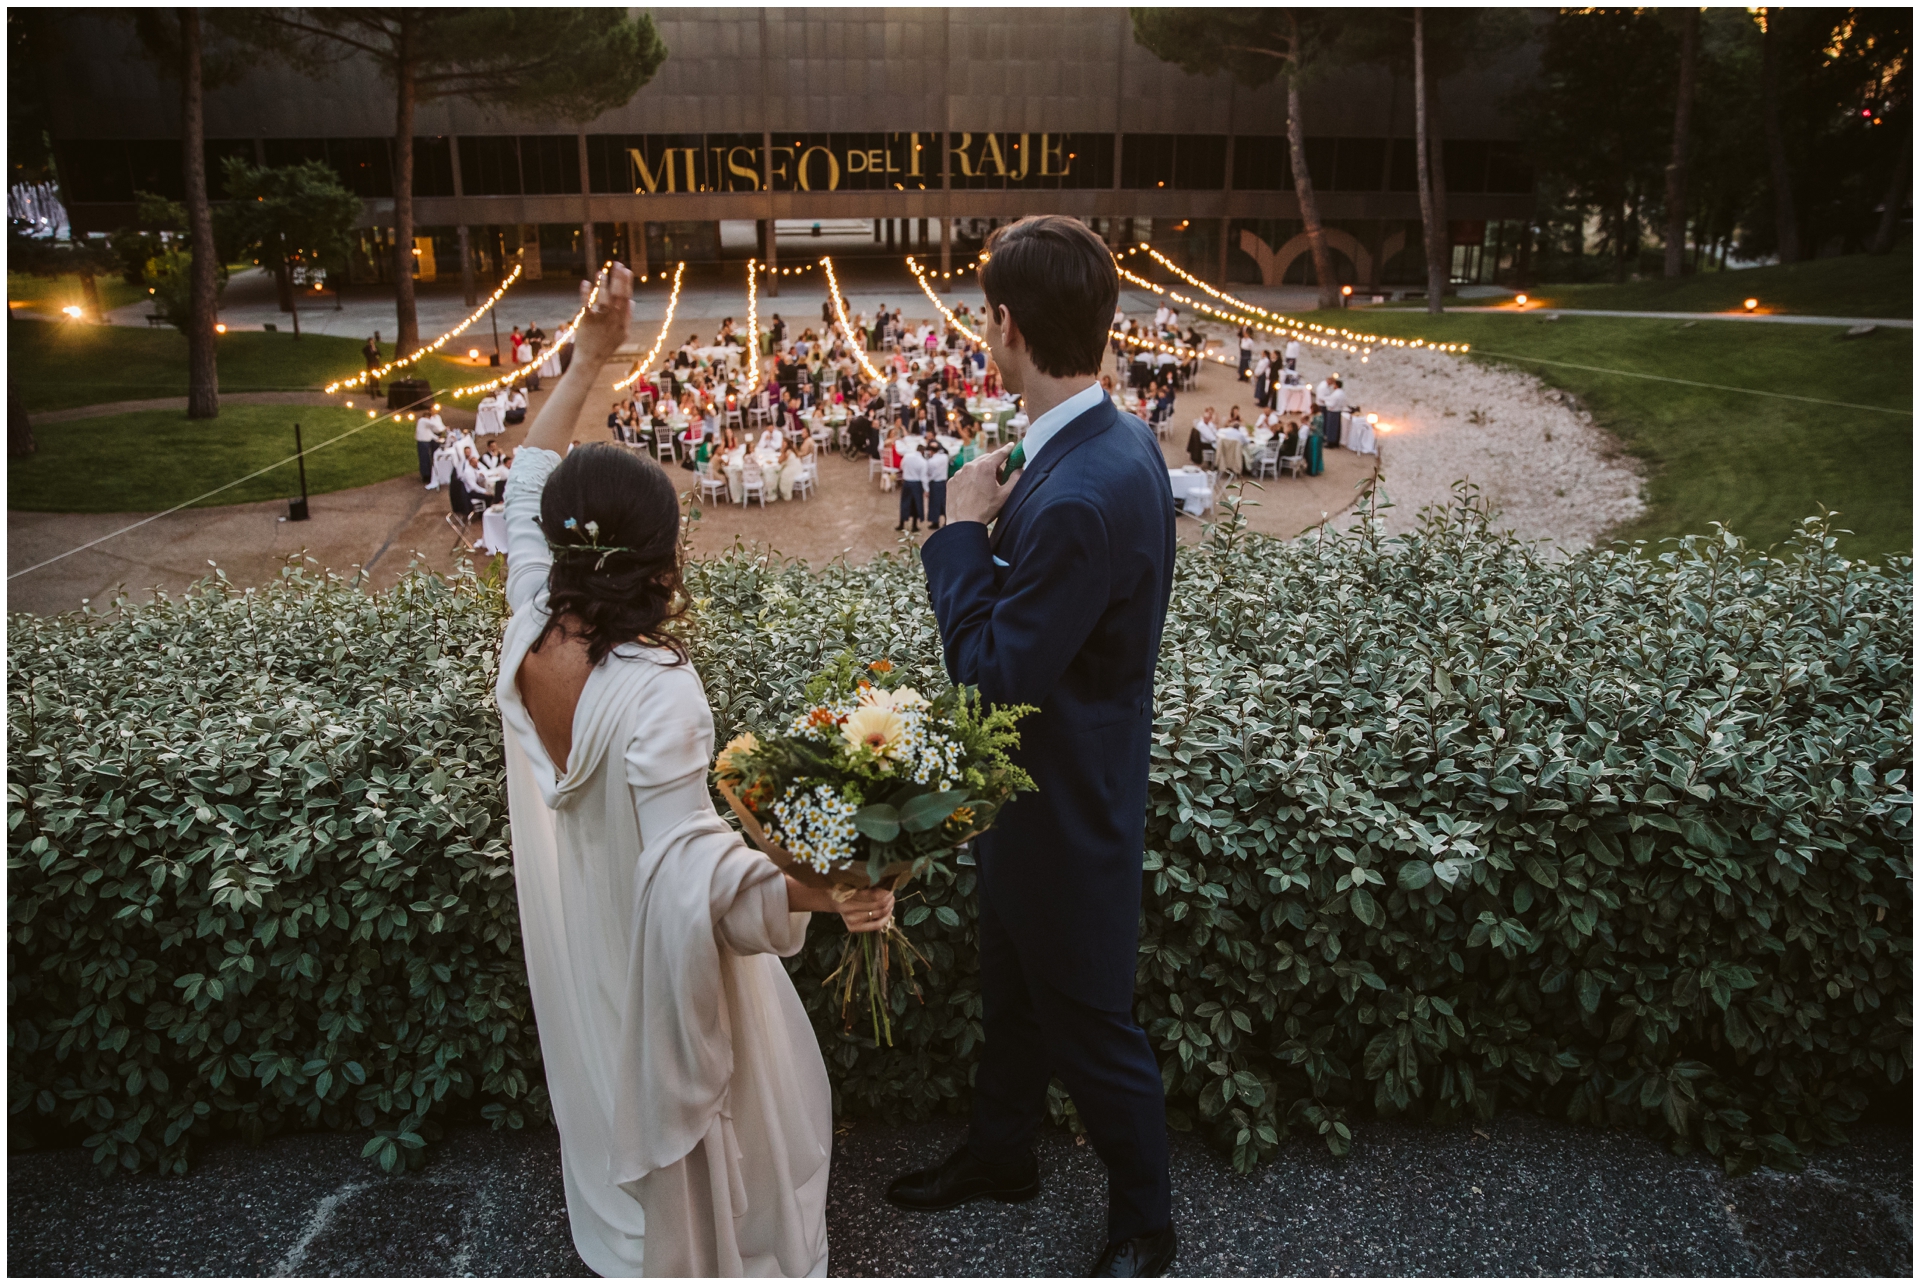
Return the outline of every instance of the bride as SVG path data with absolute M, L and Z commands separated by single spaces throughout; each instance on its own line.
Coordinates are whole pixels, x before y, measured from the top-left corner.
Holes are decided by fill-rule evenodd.
M 586 1265 L 605 1276 L 824 1275 L 828 1258 L 824 1214 L 831 1140 L 830 1092 L 823 1060 L 801 1003 L 779 960 L 802 947 L 809 912 L 839 913 L 856 933 L 883 928 L 892 912 L 892 894 L 868 890 L 841 904 L 794 881 L 744 843 L 716 813 L 706 785 L 714 728 L 702 685 L 673 629 L 684 607 L 678 564 L 679 503 L 672 481 L 648 458 L 613 445 L 587 445 L 561 458 L 595 383 L 627 334 L 632 276 L 616 265 L 575 336 L 575 358 L 534 420 L 505 485 L 509 610 L 496 693 L 503 723 L 521 929 L 575 1244 Z

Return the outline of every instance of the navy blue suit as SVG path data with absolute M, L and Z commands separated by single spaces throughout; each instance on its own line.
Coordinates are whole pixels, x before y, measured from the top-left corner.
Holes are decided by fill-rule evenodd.
M 1146 425 L 1104 401 L 1066 425 L 1025 468 L 991 532 L 978 522 L 954 524 L 928 538 L 922 553 L 952 679 L 978 687 L 990 702 L 1039 706 L 1020 726 L 1021 746 L 1014 756 L 1039 786 L 1002 809 L 994 829 L 977 841 L 985 1042 L 968 1145 L 989 1164 L 1009 1164 L 1031 1149 L 1052 1074 L 1059 1074 L 1110 1173 L 1109 1240 L 1161 1230 L 1170 1220 L 1163 1092 L 1157 1061 L 1133 1015 L 1154 671 L 1173 577 L 1175 515 L 1163 456 Z

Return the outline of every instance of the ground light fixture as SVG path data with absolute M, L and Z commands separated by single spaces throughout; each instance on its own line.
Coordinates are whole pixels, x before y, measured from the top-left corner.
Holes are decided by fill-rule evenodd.
M 227 326 L 223 323 L 216 323 L 214 328 L 217 334 L 223 334 L 227 332 Z
M 1528 302 L 1528 296 L 1524 293 L 1516 295 L 1514 303 L 1519 307 L 1524 308 Z
M 480 356 L 480 351 L 476 348 L 469 348 L 468 357 L 471 360 L 478 360 Z
M 73 305 L 68 305 L 62 309 L 63 314 L 73 319 L 79 319 L 83 317 L 83 310 L 79 306 Z
M 1743 307 L 1746 312 L 1752 313 L 1757 309 L 1759 301 L 1755 298 L 1750 297 L 1743 300 Z

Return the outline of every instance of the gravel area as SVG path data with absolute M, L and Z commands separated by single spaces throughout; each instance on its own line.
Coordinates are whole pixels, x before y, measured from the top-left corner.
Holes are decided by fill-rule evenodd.
M 1570 398 L 1527 373 L 1445 354 L 1394 349 L 1374 356 L 1364 365 L 1303 357 L 1301 366 L 1316 382 L 1332 371 L 1341 371 L 1350 400 L 1379 417 L 1382 487 L 1395 506 L 1385 514 L 1389 534 L 1413 530 L 1422 507 L 1448 504 L 1456 480 L 1472 481 L 1497 510 L 1500 522 L 1525 538 L 1545 540 L 1567 551 L 1592 546 L 1610 528 L 1643 511 L 1639 465 Z
M 1191 1135 L 1173 1135 L 1173 1182 L 1181 1243 L 1176 1276 L 1612 1275 L 1911 1276 L 1911 1132 L 1891 1125 L 1859 1126 L 1849 1146 L 1816 1152 L 1802 1174 L 1759 1173 L 1728 1181 L 1705 1156 L 1676 1157 L 1647 1138 L 1512 1114 L 1480 1126 L 1359 1125 L 1352 1156 L 1337 1161 L 1316 1143 L 1293 1141 L 1256 1173 L 1241 1176 Z M 555 1132 L 458 1128 L 432 1150 L 422 1171 L 388 1178 L 359 1158 L 360 1135 L 294 1135 L 252 1149 L 233 1142 L 204 1149 L 187 1176 L 99 1176 L 78 1148 L 9 1156 L 7 1268 L 11 1276 L 588 1276 L 570 1244 Z M 906 1126 L 844 1124 L 838 1132 L 828 1211 L 833 1276 L 1074 1276 L 1091 1265 L 1104 1223 L 1105 1173 L 1090 1148 L 1060 1130 L 1041 1138 L 1042 1196 L 1024 1205 L 976 1204 L 934 1215 L 906 1215 L 883 1202 L 884 1186 L 901 1171 L 939 1160 L 959 1141 L 964 1125 L 951 1119 Z

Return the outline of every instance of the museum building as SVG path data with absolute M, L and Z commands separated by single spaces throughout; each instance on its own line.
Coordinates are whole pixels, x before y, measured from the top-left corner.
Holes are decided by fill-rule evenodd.
M 1144 238 L 1217 279 L 1274 282 L 1311 278 L 1285 133 L 1285 90 L 1277 83 L 1249 89 L 1224 75 L 1191 76 L 1134 43 L 1126 9 L 745 9 L 652 9 L 669 56 L 654 79 L 624 105 L 587 122 L 524 118 L 454 99 L 421 103 L 415 116 L 416 259 L 422 279 L 456 271 L 463 241 L 483 279 L 517 254 L 534 271 L 579 273 L 590 259 L 610 252 L 637 266 L 755 254 L 777 261 L 793 223 L 870 223 L 875 253 L 919 252 L 941 267 L 965 261 L 991 225 L 1037 212 L 1079 216 L 1117 245 Z M 179 90 L 141 54 L 130 26 L 80 9 L 59 21 L 65 35 L 49 88 L 54 153 L 75 233 L 107 231 L 131 222 L 136 191 L 180 196 Z M 1302 90 L 1307 163 L 1342 281 L 1362 287 L 1422 279 L 1411 82 L 1364 66 L 1315 80 Z M 267 165 L 323 159 L 366 204 L 355 279 L 378 280 L 391 261 L 393 92 L 370 63 L 349 61 L 304 74 L 270 64 L 206 95 L 206 153 L 217 200 L 221 158 L 238 154 Z M 1520 239 L 1511 232 L 1533 212 L 1533 175 L 1506 102 L 1534 54 L 1528 46 L 1441 83 L 1442 166 L 1457 280 L 1478 280 Z M 757 229 L 744 247 L 729 248 L 721 225 L 743 220 Z

